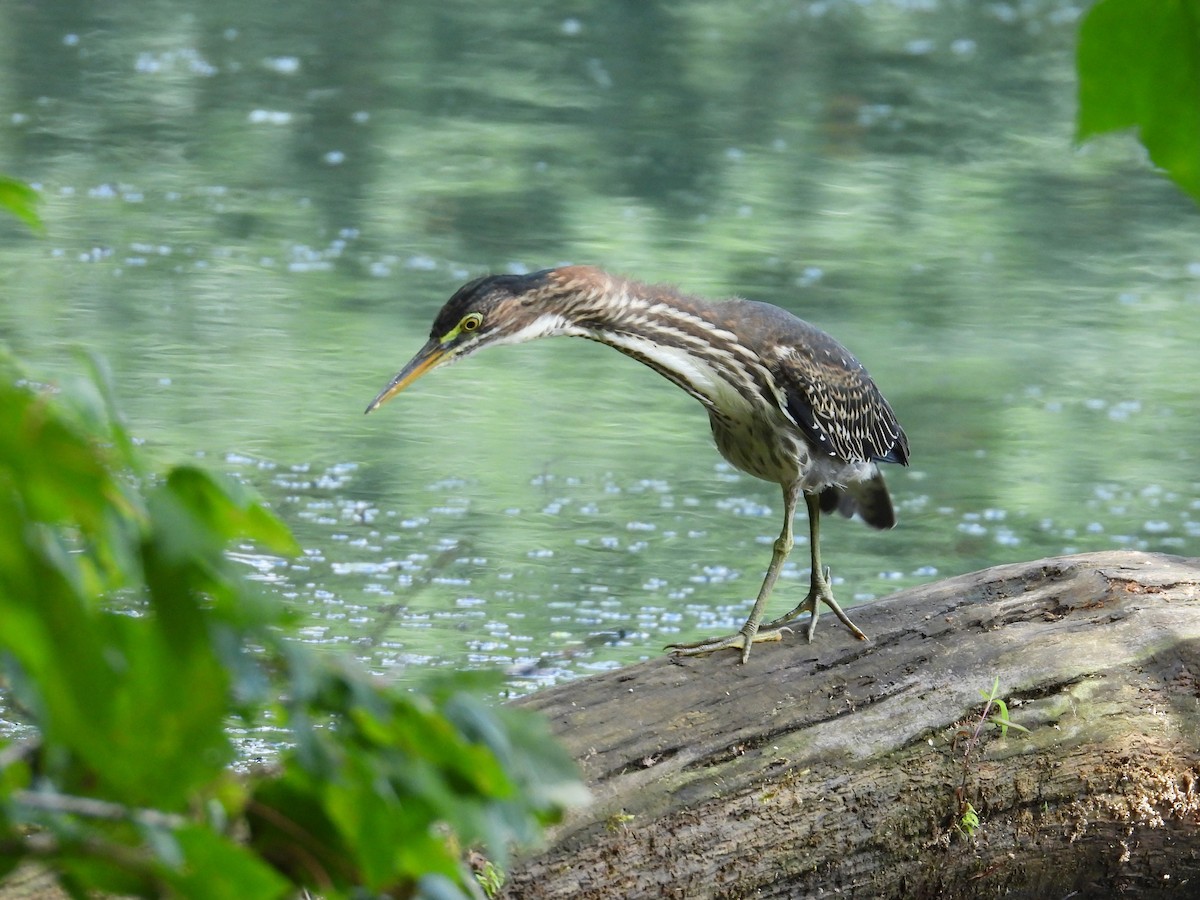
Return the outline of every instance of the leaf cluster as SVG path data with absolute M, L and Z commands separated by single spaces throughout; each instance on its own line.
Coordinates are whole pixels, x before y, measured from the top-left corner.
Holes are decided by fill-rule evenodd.
M 251 541 L 257 553 L 292 554 L 299 550 L 286 526 L 242 487 L 189 464 L 149 474 L 117 411 L 101 364 L 93 361 L 93 375 L 56 393 L 22 378 L 8 356 L 0 355 L 0 699 L 20 726 L 0 748 L 0 875 L 27 860 L 37 860 L 77 897 L 99 890 L 136 896 L 283 897 L 308 887 L 329 896 L 478 896 L 479 889 L 462 861 L 465 847 L 479 845 L 501 866 L 511 843 L 531 840 L 569 804 L 585 799 L 572 763 L 532 716 L 490 706 L 479 695 L 493 685 L 485 676 L 442 678 L 415 692 L 384 685 L 349 661 L 288 639 L 288 612 L 244 577 L 228 551 L 232 541 Z M 261 771 L 235 776 L 231 725 L 274 728 L 286 750 Z

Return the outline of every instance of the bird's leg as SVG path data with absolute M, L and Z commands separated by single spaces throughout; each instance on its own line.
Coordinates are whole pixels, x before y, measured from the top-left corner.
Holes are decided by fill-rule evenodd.
M 810 589 L 805 599 L 793 610 L 763 626 L 763 631 L 768 633 L 782 628 L 807 611 L 811 615 L 806 631 L 806 636 L 811 642 L 818 618 L 820 602 L 827 605 L 857 639 L 866 640 L 867 636 L 853 623 L 840 607 L 833 595 L 830 585 L 830 569 L 822 567 L 819 542 L 820 504 L 818 494 L 805 492 L 805 498 L 808 511 L 810 532 L 811 570 Z
M 701 656 L 723 649 L 740 649 L 743 663 L 747 662 L 752 644 L 759 642 L 772 642 L 781 640 L 783 631 L 772 623 L 773 630 L 760 630 L 759 626 L 768 600 L 784 564 L 794 544 L 792 526 L 795 509 L 800 491 L 795 487 L 789 486 L 784 488 L 784 524 L 780 535 L 774 543 L 772 559 L 749 617 L 740 630 L 728 636 L 703 640 L 698 642 L 667 645 L 675 656 Z

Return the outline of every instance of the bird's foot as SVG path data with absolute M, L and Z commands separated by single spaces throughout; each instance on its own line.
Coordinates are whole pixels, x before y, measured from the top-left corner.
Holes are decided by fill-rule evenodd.
M 827 566 L 818 578 L 815 572 L 807 597 L 795 609 L 763 626 L 764 631 L 776 630 L 785 627 L 806 612 L 810 614 L 808 625 L 804 630 L 807 640 L 811 642 L 816 628 L 821 602 L 829 607 L 837 617 L 858 640 L 868 640 L 867 636 L 852 622 L 834 598 L 830 585 L 831 571 Z
M 744 665 L 748 660 L 751 648 L 755 643 L 780 641 L 784 632 L 792 629 L 783 627 L 775 628 L 751 629 L 744 625 L 743 629 L 724 637 L 712 638 L 690 643 L 671 644 L 666 647 L 673 657 L 692 656 L 704 656 L 723 649 L 736 649 L 741 651 L 741 661 Z

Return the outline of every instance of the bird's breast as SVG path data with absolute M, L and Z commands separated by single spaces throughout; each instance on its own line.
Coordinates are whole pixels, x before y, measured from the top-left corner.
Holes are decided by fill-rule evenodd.
M 710 422 L 715 443 L 722 456 L 736 468 L 756 477 L 782 485 L 798 484 L 805 491 L 819 492 L 825 488 L 836 485 L 842 486 L 868 477 L 877 470 L 870 462 L 850 461 L 815 449 L 796 426 L 780 414 L 776 420 L 765 420 L 759 415 L 738 419 L 710 410 Z
M 811 467 L 812 455 L 803 438 L 788 422 L 773 423 L 764 421 L 758 416 L 733 417 L 724 412 L 710 410 L 710 422 L 715 443 L 722 456 L 731 464 L 740 470 L 759 478 L 780 484 L 790 484 L 802 479 L 805 472 Z

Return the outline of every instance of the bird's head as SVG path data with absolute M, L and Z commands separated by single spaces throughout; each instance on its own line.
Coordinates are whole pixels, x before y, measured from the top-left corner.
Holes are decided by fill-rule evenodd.
M 568 269 L 549 269 L 526 275 L 490 275 L 475 280 L 461 287 L 440 310 L 431 329 L 429 340 L 367 407 L 366 412 L 370 413 L 433 368 L 461 359 L 487 346 L 528 341 L 540 337 L 567 332 L 568 321 L 559 310 L 560 300 L 578 289 L 577 282 L 583 267 L 572 267 Z

